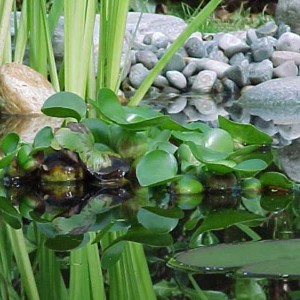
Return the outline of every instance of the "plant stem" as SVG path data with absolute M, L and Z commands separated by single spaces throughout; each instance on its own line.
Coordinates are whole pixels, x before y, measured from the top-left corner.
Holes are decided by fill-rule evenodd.
M 10 21 L 10 17 L 13 5 L 13 0 L 4 0 L 4 4 L 1 5 L 2 11 L 0 11 L 0 59 L 0 65 L 2 65 L 4 59 L 5 53 L 5 47 L 7 43 L 7 37 L 10 36 L 9 31 Z
M 22 229 L 14 229 L 7 225 L 7 228 L 16 262 L 21 275 L 21 279 L 23 283 L 25 291 L 29 300 L 39 300 L 39 296 L 34 276 L 29 257 L 27 251 L 24 237 Z
M 175 41 L 167 50 L 160 60 L 150 72 L 143 82 L 144 83 L 140 86 L 131 99 L 128 105 L 131 106 L 137 106 L 141 101 L 150 87 L 153 82 L 168 62 L 193 32 L 197 30 L 198 26 L 205 21 L 221 2 L 223 0 L 211 0 L 191 22 Z
M 193 277 L 193 275 L 192 274 L 188 274 L 189 279 L 192 284 L 194 288 L 197 292 L 201 300 L 208 300 L 208 299 L 197 283 Z

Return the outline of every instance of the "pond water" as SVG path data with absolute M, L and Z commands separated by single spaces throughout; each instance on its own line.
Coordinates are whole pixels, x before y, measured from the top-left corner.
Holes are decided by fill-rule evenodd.
M 216 189 L 206 185 L 206 192 L 193 195 L 176 195 L 170 187 L 138 188 L 133 182 L 117 182 L 100 185 L 80 182 L 64 184 L 46 184 L 30 179 L 22 185 L 6 185 L 1 188 L 8 191 L 7 203 L 17 206 L 23 218 L 27 234 L 32 232 L 34 225 L 47 236 L 47 248 L 58 250 L 56 237 L 66 237 L 59 246 L 60 251 L 66 251 L 75 246 L 68 241 L 69 236 L 77 236 L 79 246 L 89 231 L 99 231 L 111 225 L 111 230 L 144 228 L 148 233 L 138 241 L 144 243 L 153 282 L 160 299 L 300 299 L 300 272 L 290 276 L 283 271 L 274 270 L 272 274 L 273 267 L 286 257 L 289 253 L 279 253 L 277 259 L 271 258 L 263 271 L 270 269 L 271 274 L 267 276 L 261 270 L 238 275 L 231 269 L 227 272 L 211 272 L 211 268 L 193 270 L 193 278 L 202 290 L 210 291 L 201 298 L 187 272 L 188 268 L 173 265 L 170 259 L 177 253 L 202 246 L 224 243 L 235 243 L 261 239 L 266 240 L 294 240 L 300 238 L 300 195 L 298 185 L 294 185 L 289 189 L 268 189 L 262 193 L 252 190 L 246 190 L 225 175 L 216 179 L 221 189 Z M 248 111 L 237 105 L 232 97 L 184 95 L 174 97 L 145 100 L 144 104 L 170 115 L 182 123 L 193 121 L 202 121 L 217 127 L 217 115 L 227 116 L 239 122 L 252 123 L 274 137 L 274 152 L 280 168 L 294 181 L 300 182 L 300 125 L 296 108 L 294 116 L 281 111 L 275 112 L 267 108 Z M 34 119 L 34 125 L 27 119 L 16 119 L 18 126 L 12 125 L 13 118 L 1 119 L 3 131 L 20 128 L 26 138 L 44 125 L 45 120 Z M 291 255 L 289 263 L 295 263 L 300 271 L 299 257 Z M 159 244 L 159 238 L 172 241 L 167 247 Z M 12 217 L 2 211 L 2 217 L 10 224 Z M 270 171 L 278 171 L 278 167 L 274 166 Z M 24 125 L 28 121 L 28 130 Z

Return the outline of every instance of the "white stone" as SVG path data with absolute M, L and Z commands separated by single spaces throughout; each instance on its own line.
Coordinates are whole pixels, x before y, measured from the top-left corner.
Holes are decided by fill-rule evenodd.
M 215 82 L 216 82 L 217 76 L 216 72 L 208 70 L 204 70 L 204 71 L 199 72 L 199 74 L 197 75 L 195 80 L 192 86 L 192 91 L 198 92 L 201 93 L 210 93 Z

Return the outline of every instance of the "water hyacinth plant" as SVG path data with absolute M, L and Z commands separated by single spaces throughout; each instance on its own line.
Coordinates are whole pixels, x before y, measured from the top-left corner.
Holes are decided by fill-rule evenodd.
M 147 197 L 142 205 L 138 204 L 137 213 L 130 219 L 124 212 L 127 208 L 113 202 L 116 197 L 107 186 L 111 175 L 118 182 L 113 191 L 118 191 L 130 179 L 133 185 L 138 185 L 141 191 L 132 196 L 140 200 L 143 189 L 148 191 L 157 186 L 168 188 L 172 194 L 195 194 L 199 196 L 209 186 L 206 174 L 235 177 L 238 189 L 248 178 L 256 175 L 271 165 L 272 157 L 269 147 L 273 139 L 251 126 L 238 124 L 219 117 L 219 129 L 213 129 L 202 123 L 182 125 L 165 116 L 148 108 L 136 107 L 160 71 L 193 31 L 210 15 L 221 1 L 213 0 L 199 13 L 161 59 L 127 106 L 122 106 L 116 96 L 120 82 L 120 64 L 129 0 L 92 0 L 68 1 L 54 0 L 49 10 L 46 1 L 23 0 L 20 22 L 15 27 L 15 47 L 12 55 L 8 30 L 13 1 L 5 0 L 0 3 L 0 64 L 10 61 L 22 62 L 28 39 L 29 65 L 50 78 L 58 93 L 48 99 L 42 109 L 44 114 L 65 119 L 64 125 L 54 132 L 50 127 L 41 128 L 32 143 L 23 143 L 15 132 L 8 135 L 1 142 L 2 157 L 0 164 L 2 175 L 6 178 L 18 178 L 26 181 L 27 176 L 44 173 L 47 157 L 58 153 L 80 166 L 88 180 L 98 181 L 104 190 L 84 206 L 81 213 L 65 217 L 61 211 L 52 213 L 45 210 L 38 211 L 44 204 L 24 197 L 19 206 L 10 200 L 11 194 L 1 190 L 0 211 L 1 215 L 0 240 L 9 237 L 10 242 L 7 247 L 0 246 L 1 295 L 3 299 L 22 299 L 24 293 L 28 299 L 139 299 L 156 299 L 142 244 L 167 247 L 173 244 L 171 232 L 184 215 L 181 209 L 176 207 L 169 210 L 154 207 Z M 229 209 L 226 223 L 216 225 L 214 214 L 207 215 L 206 222 L 196 229 L 190 244 L 197 244 L 199 235 L 206 231 L 230 226 L 236 224 L 253 239 L 257 238 L 249 225 L 239 224 L 242 219 L 260 222 L 263 216 L 253 213 L 233 212 Z M 51 37 L 58 20 L 64 14 L 64 58 L 58 70 L 54 58 Z M 100 29 L 98 63 L 93 52 L 93 37 L 94 23 L 98 10 L 100 14 Z M 266 185 L 275 178 L 282 187 L 288 190 L 293 189 L 292 183 L 276 174 L 267 173 L 260 182 Z M 21 296 L 17 295 L 13 285 L 15 277 L 22 282 L 19 286 Z M 17 275 L 7 272 L 15 262 L 17 266 Z M 69 195 L 76 192 L 68 190 Z

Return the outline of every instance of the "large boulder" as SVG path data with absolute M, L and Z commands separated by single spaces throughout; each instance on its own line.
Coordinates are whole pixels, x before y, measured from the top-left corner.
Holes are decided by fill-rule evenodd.
M 299 23 L 300 15 L 300 0 L 278 0 L 278 4 L 276 10 L 276 17 L 277 23 L 278 23 L 282 22 L 290 26 L 292 31 L 295 33 L 300 34 L 300 21 Z
M 27 66 L 15 63 L 8 63 L 0 66 L 0 88 L 1 112 L 3 114 L 18 115 L 37 115 L 41 114 L 41 108 L 46 99 L 55 93 L 55 90 L 48 80 L 39 73 Z
M 291 124 L 300 123 L 300 77 L 289 77 L 270 80 L 257 85 L 246 91 L 240 98 L 238 102 L 247 113 L 258 116 L 267 121 L 272 120 L 277 124 Z

